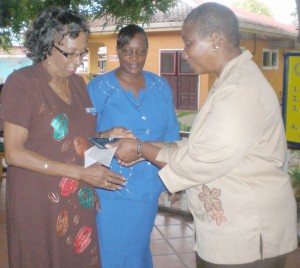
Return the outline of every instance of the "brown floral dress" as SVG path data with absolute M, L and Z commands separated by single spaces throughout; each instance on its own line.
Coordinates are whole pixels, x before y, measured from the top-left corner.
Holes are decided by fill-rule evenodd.
M 10 268 L 22 267 L 35 268 L 55 267 L 68 268 L 100 267 L 100 260 L 95 216 L 98 199 L 92 186 L 72 178 L 49 176 L 16 167 L 9 167 L 7 174 L 7 225 L 9 252 L 9 264 Z M 28 136 L 26 148 L 50 159 L 66 163 L 83 165 L 84 159 L 84 152 L 90 145 L 86 138 L 93 136 L 95 132 L 95 116 L 87 110 L 91 105 L 83 79 L 75 74 L 70 79 L 70 86 L 72 94 L 72 104 L 69 105 L 62 101 L 49 86 L 50 76 L 40 62 L 38 64 L 15 71 L 6 81 L 1 98 L 1 111 L 0 115 L 2 120 L 23 127 L 28 130 Z

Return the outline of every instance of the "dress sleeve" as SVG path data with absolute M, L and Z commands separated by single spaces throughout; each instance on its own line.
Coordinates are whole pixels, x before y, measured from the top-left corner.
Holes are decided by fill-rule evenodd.
M 195 186 L 208 183 L 227 174 L 237 166 L 242 158 L 250 152 L 253 147 L 260 142 L 266 118 L 266 113 L 257 97 L 250 95 L 254 92 L 249 92 L 232 87 L 215 97 L 212 103 L 210 110 L 202 117 L 201 110 L 195 120 L 188 144 L 177 149 L 162 149 L 158 155 L 157 160 L 169 163 L 158 173 L 169 191 L 174 192 L 186 189 Z
M 0 116 L 3 121 L 9 122 L 23 127 L 29 129 L 34 107 L 34 103 L 33 99 L 34 95 L 33 84 L 28 76 L 22 72 L 14 71 L 7 79 L 3 87 L 1 94 L 1 103 Z

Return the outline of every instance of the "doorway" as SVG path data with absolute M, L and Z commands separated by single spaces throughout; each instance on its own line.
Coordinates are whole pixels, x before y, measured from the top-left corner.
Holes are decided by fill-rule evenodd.
M 160 72 L 161 76 L 165 78 L 169 83 L 172 90 L 173 96 L 173 102 L 175 109 L 182 110 L 186 110 L 197 111 L 198 107 L 198 75 L 194 74 L 193 70 L 192 70 L 184 59 L 182 59 L 182 50 L 162 50 L 160 53 Z

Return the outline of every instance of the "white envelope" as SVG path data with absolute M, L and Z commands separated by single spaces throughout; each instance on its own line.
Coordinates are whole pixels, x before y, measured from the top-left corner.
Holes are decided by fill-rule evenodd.
M 98 162 L 107 167 L 109 167 L 115 152 L 117 149 L 117 147 L 113 147 L 108 149 L 101 149 L 95 146 L 94 146 L 84 152 L 85 158 L 85 167 L 87 167 L 97 162 Z

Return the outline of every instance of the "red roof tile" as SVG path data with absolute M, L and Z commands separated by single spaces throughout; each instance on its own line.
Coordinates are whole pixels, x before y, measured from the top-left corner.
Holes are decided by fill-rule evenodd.
M 246 23 L 248 29 L 255 29 L 258 27 L 263 27 L 264 30 L 273 31 L 286 32 L 287 35 L 290 35 L 296 38 L 298 32 L 295 26 L 289 25 L 284 24 L 266 16 L 257 14 L 252 12 L 234 7 L 229 7 L 234 11 L 238 18 L 241 25 Z M 203 3 L 209 1 L 197 0 L 178 0 L 176 6 L 170 9 L 165 13 L 161 12 L 157 12 L 151 21 L 151 26 L 145 26 L 145 28 L 156 28 L 156 25 L 166 23 L 166 28 L 169 23 L 178 23 L 179 28 L 184 19 L 189 12 L 195 7 Z M 104 20 L 100 19 L 100 20 L 91 21 L 90 25 L 92 32 L 97 31 L 103 26 Z M 114 26 L 113 22 L 111 22 L 106 26 Z M 106 29 L 103 30 L 106 31 Z

